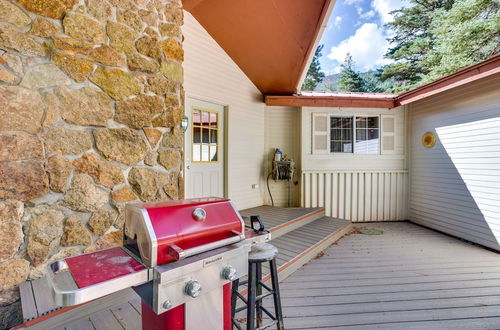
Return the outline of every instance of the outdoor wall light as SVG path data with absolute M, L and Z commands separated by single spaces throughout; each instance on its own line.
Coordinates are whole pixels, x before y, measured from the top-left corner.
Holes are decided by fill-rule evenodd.
M 189 119 L 185 114 L 182 118 L 181 123 L 181 125 L 180 125 L 183 132 L 186 132 L 187 129 L 189 124 Z

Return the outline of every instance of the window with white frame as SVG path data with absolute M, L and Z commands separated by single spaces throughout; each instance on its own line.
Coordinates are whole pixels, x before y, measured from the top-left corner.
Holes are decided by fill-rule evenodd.
M 340 115 L 334 115 L 323 113 L 313 113 L 313 153 L 318 154 L 348 153 L 361 154 L 379 154 L 390 153 L 394 151 L 394 117 L 391 115 L 369 116 L 359 115 L 348 116 Z
M 350 117 L 332 116 L 330 118 L 330 153 L 345 153 L 368 154 L 378 154 L 380 149 L 379 136 L 379 116 L 354 116 Z

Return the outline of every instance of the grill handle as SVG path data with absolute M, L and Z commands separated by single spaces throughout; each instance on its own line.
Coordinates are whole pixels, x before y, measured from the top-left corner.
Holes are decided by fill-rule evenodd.
M 201 253 L 214 249 L 235 243 L 239 242 L 245 238 L 245 235 L 237 232 L 232 231 L 237 235 L 232 237 L 214 242 L 188 249 L 185 250 L 174 244 L 169 247 L 168 252 L 174 259 L 178 260 Z

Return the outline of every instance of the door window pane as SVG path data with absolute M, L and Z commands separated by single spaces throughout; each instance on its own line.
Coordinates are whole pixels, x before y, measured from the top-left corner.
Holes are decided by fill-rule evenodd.
M 218 148 L 217 144 L 211 144 L 210 147 L 210 161 L 217 161 L 218 153 Z
M 206 128 L 203 128 L 202 131 L 202 143 L 209 143 L 209 136 L 210 130 Z
M 218 126 L 218 114 L 216 113 L 210 113 L 210 127 L 213 128 L 217 128 Z
M 200 162 L 201 160 L 201 144 L 194 144 L 193 147 L 192 151 L 193 153 L 193 162 Z
M 193 119 L 193 125 L 197 125 L 200 126 L 201 124 L 201 116 L 200 111 L 195 109 L 194 111 L 193 109 L 192 121 Z
M 209 160 L 209 145 L 207 144 L 203 144 L 202 147 L 202 156 L 201 160 L 204 162 L 208 162 Z

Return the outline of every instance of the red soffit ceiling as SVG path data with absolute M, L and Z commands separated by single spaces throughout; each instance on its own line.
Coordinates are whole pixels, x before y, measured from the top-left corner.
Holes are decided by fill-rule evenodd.
M 242 70 L 263 94 L 281 95 L 295 93 L 310 54 L 314 51 L 315 42 L 329 7 L 331 0 L 183 0 L 184 9 L 190 12 Z

